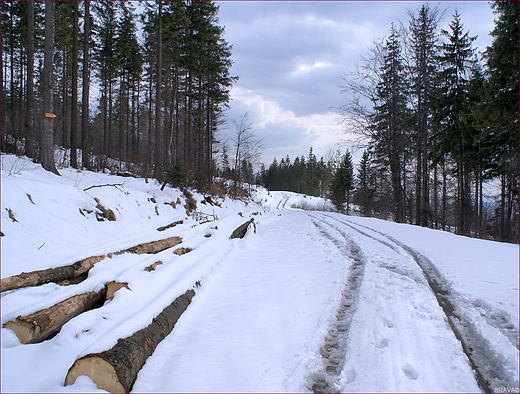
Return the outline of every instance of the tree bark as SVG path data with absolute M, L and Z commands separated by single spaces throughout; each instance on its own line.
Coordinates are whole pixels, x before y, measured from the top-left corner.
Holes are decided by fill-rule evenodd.
M 77 100 L 78 90 L 78 42 L 79 28 L 78 24 L 79 2 L 73 2 L 74 7 L 73 16 L 73 31 L 72 64 L 72 76 L 71 121 L 70 135 L 71 155 L 70 154 L 71 166 L 74 168 L 78 168 L 77 152 L 78 145 L 78 104 Z
M 43 126 L 43 132 L 41 156 L 41 163 L 43 168 L 56 174 L 60 175 L 56 168 L 54 158 L 54 135 L 53 124 L 54 118 L 46 116 L 46 114 L 52 114 L 53 110 L 53 68 L 54 46 L 55 1 L 47 1 L 45 4 L 45 29 L 44 52 L 43 92 L 43 107 L 44 111 Z
M 172 237 L 156 241 L 140 244 L 136 246 L 113 253 L 116 255 L 127 253 L 141 254 L 148 253 L 153 254 L 158 253 L 162 251 L 182 243 L 182 238 L 177 236 Z
M 62 326 L 70 320 L 85 311 L 89 310 L 97 303 L 104 300 L 106 296 L 106 287 L 98 292 L 94 291 L 73 296 L 51 307 L 26 316 L 18 316 L 15 321 L 10 321 L 4 324 L 3 327 L 13 330 L 16 334 L 20 341 L 24 344 L 38 343 L 51 338 L 58 333 Z
M 80 375 L 89 376 L 96 384 L 98 388 L 106 390 L 112 393 L 126 393 L 130 392 L 141 368 L 160 342 L 171 332 L 182 313 L 186 310 L 195 294 L 194 290 L 188 290 L 185 294 L 181 295 L 155 318 L 149 326 L 136 332 L 132 336 L 119 340 L 113 348 L 100 353 L 89 354 L 77 360 L 69 370 L 66 377 L 65 385 L 72 385 Z
M 156 115 L 156 124 L 155 155 L 154 178 L 162 178 L 164 169 L 164 154 L 163 156 L 165 142 L 162 121 L 162 116 L 161 112 L 162 108 L 162 100 L 161 96 L 162 90 L 162 1 L 158 0 L 158 9 L 157 44 L 157 72 L 156 95 L 156 105 L 155 109 Z
M 104 259 L 106 255 L 101 255 L 99 256 L 93 256 L 70 265 L 54 268 L 29 272 L 1 279 L 0 284 L 0 288 L 1 292 L 31 286 L 37 286 L 52 282 L 56 283 L 65 280 L 74 278 L 87 272 L 98 262 Z
M 88 134 L 89 122 L 89 90 L 90 85 L 89 70 L 89 50 L 90 28 L 90 1 L 85 1 L 84 29 L 83 58 L 83 70 L 82 93 L 82 166 L 88 169 L 90 168 L 88 139 L 89 133 Z
M 34 48 L 34 2 L 30 0 L 27 4 L 28 15 L 27 17 L 28 21 L 27 40 L 27 81 L 26 85 L 27 91 L 26 123 L 26 137 L 25 152 L 28 157 L 34 158 L 34 146 L 35 142 L 34 123 L 34 94 L 33 90 Z
M 1 279 L 0 284 L 0 288 L 1 292 L 29 286 L 36 286 L 51 282 L 57 283 L 66 280 L 70 280 L 88 272 L 94 265 L 105 258 L 105 255 L 99 255 L 90 257 L 70 265 L 54 268 L 29 272 Z M 181 243 L 183 238 L 176 236 L 164 239 L 141 244 L 113 253 L 108 253 L 109 259 L 114 255 L 119 255 L 125 253 L 129 253 L 142 254 L 147 253 L 154 254 L 175 246 Z

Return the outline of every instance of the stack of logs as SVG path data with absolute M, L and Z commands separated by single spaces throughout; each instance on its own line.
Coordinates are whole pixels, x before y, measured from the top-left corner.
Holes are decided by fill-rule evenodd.
M 80 375 L 88 375 L 99 388 L 114 393 L 126 393 L 130 392 L 141 368 L 160 342 L 170 333 L 181 315 L 187 309 L 195 293 L 194 289 L 190 289 L 178 297 L 157 316 L 153 320 L 151 324 L 126 338 L 119 339 L 116 345 L 110 349 L 99 353 L 89 354 L 78 359 L 68 371 L 64 385 L 73 385 Z M 64 324 L 81 313 L 103 304 L 105 300 L 113 298 L 115 292 L 123 287 L 129 288 L 128 284 L 112 281 L 99 290 L 73 296 L 48 308 L 26 316 L 18 316 L 16 320 L 5 323 L 4 327 L 13 330 L 23 344 L 37 343 L 51 338 L 58 333 Z M 103 259 L 124 253 L 157 253 L 181 243 L 181 237 L 172 237 L 163 240 L 146 243 L 113 253 L 86 258 L 71 265 L 25 273 L 1 279 L 0 288 L 2 292 L 30 286 L 37 286 L 52 282 L 64 285 L 76 283 L 86 278 L 91 268 Z M 253 218 L 236 229 L 230 238 L 243 238 L 253 220 Z M 189 252 L 191 248 L 181 248 L 175 251 L 179 255 Z M 158 261 L 145 269 L 151 271 L 163 262 Z M 195 287 L 200 287 L 199 281 Z

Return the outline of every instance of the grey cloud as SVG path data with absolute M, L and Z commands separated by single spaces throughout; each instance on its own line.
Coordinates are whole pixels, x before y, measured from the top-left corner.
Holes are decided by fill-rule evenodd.
M 409 18 L 406 10 L 417 13 L 423 2 L 395 1 L 368 2 L 334 1 L 272 2 L 224 1 L 218 3 L 220 24 L 226 26 L 226 38 L 233 47 L 233 66 L 231 73 L 240 77 L 237 86 L 267 101 L 276 103 L 282 111 L 291 111 L 297 118 L 327 113 L 333 107 L 341 106 L 345 99 L 340 93 L 341 77 L 354 69 L 361 56 L 367 54 L 373 39 L 387 35 L 391 24 L 399 20 L 407 26 Z M 294 154 L 304 155 L 314 138 L 295 126 L 267 123 L 241 100 L 233 100 L 227 115 L 229 119 L 237 119 L 249 109 L 253 121 L 266 125 L 261 130 L 266 148 L 265 162 L 272 162 L 272 152 L 301 148 L 305 150 Z M 482 52 L 491 42 L 488 33 L 493 27 L 493 15 L 487 2 L 482 1 L 440 2 L 439 9 L 447 9 L 440 27 L 446 28 L 457 6 L 466 29 L 473 35 L 479 34 L 479 40 L 475 43 Z M 327 67 L 312 67 L 317 62 L 323 62 Z M 298 69 L 309 71 L 295 73 Z M 327 152 L 316 152 L 318 156 Z M 429 3 L 432 7 L 438 3 Z

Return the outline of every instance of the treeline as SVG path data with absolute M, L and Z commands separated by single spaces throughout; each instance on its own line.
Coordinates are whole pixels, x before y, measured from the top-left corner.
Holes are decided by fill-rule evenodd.
M 54 171 L 54 149 L 59 146 L 69 155 L 60 158 L 76 168 L 129 170 L 142 176 L 208 182 L 214 174 L 213 154 L 216 131 L 222 120 L 222 112 L 229 99 L 229 88 L 236 79 L 230 76 L 231 46 L 225 41 L 223 28 L 218 25 L 218 6 L 208 1 L 81 1 L 1 1 L 2 57 L 1 77 L 2 83 L 1 112 L 2 150 L 27 155 Z M 50 68 L 48 87 L 45 83 L 45 67 Z M 50 148 L 52 163 L 44 162 Z M 45 102 L 46 90 L 49 100 Z
M 331 154 L 326 162 L 322 156 L 318 161 L 311 146 L 307 156 L 296 157 L 292 163 L 289 156 L 281 159 L 279 164 L 276 157 L 267 169 L 264 164 L 257 175 L 256 182 L 263 185 L 269 190 L 282 190 L 322 197 L 327 197 L 327 192 L 329 191 L 332 178 L 332 174 L 335 168 L 339 153 Z
M 498 1 L 491 4 L 496 16 L 492 44 L 480 58 L 472 44 L 474 40 L 464 28 L 460 15 L 456 12 L 447 30 L 438 31 L 439 10 L 423 5 L 416 15 L 411 12 L 408 27 L 391 25 L 389 36 L 373 46 L 356 71 L 345 77 L 345 90 L 350 96 L 348 103 L 341 108 L 346 132 L 360 135 L 370 143 L 359 168 L 358 190 L 363 189 L 358 201 L 366 214 L 390 215 L 395 221 L 451 230 L 457 233 L 518 242 L 519 232 L 518 199 L 519 167 L 519 91 L 518 87 L 519 19 L 519 3 L 515 1 Z M 491 212 L 485 206 L 484 183 L 499 184 L 500 196 Z

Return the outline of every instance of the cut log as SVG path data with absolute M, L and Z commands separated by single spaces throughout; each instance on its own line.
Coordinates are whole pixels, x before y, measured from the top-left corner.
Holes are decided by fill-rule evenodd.
M 109 300 L 113 300 L 115 293 L 119 290 L 124 287 L 128 289 L 130 289 L 128 282 L 120 282 L 112 281 L 108 283 L 106 293 L 106 299 Z
M 62 326 L 70 320 L 85 311 L 93 308 L 95 304 L 105 301 L 106 289 L 104 287 L 101 291 L 84 293 L 69 298 L 47 309 L 42 310 L 26 316 L 18 316 L 15 321 L 10 321 L 4 324 L 3 327 L 13 330 L 21 342 L 25 344 L 36 343 L 49 339 L 59 332 Z
M 0 292 L 31 286 L 37 286 L 51 282 L 58 283 L 62 285 L 76 283 L 81 279 L 75 279 L 86 273 L 97 263 L 105 258 L 105 255 L 100 255 L 87 258 L 73 264 L 56 268 L 29 272 L 1 279 L 0 284 Z M 152 254 L 157 253 L 182 243 L 182 238 L 176 236 L 165 239 L 146 243 L 113 253 L 108 254 L 109 259 L 114 255 L 119 255 L 125 253 L 132 253 L 139 254 L 150 253 Z
M 50 269 L 34 271 L 27 273 L 23 272 L 21 274 L 1 279 L 0 284 L 0 288 L 1 292 L 31 286 L 38 286 L 47 283 L 53 282 L 58 283 L 65 280 L 70 280 L 87 272 L 98 262 L 102 260 L 107 256 L 101 255 L 99 256 L 93 256 L 82 260 L 71 265 L 64 266 Z
M 147 359 L 154 351 L 157 346 L 172 330 L 182 313 L 186 310 L 195 294 L 194 290 L 189 290 L 184 294 L 180 296 L 154 319 L 150 325 L 143 329 L 138 331 L 131 336 L 123 339 L 119 339 L 115 347 L 100 353 L 89 354 L 77 360 L 69 370 L 65 380 L 65 385 L 74 384 L 77 378 L 82 375 L 89 376 L 96 384 L 98 388 L 106 390 L 112 393 L 130 393 L 139 371 L 145 363 Z
M 243 238 L 247 232 L 249 225 L 254 222 L 254 219 L 252 218 L 247 222 L 243 224 L 233 231 L 233 232 L 230 238 L 232 239 L 237 238 Z
M 168 238 L 162 240 L 154 241 L 142 244 L 114 253 L 114 255 L 117 255 L 125 253 L 143 254 L 147 253 L 154 254 L 162 251 L 182 243 L 182 238 L 177 236 L 172 237 Z

